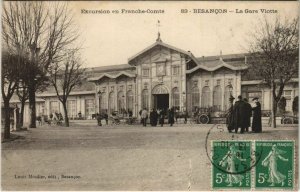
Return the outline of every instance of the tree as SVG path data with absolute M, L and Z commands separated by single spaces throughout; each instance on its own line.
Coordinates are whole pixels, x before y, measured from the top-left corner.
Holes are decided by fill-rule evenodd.
M 20 58 L 18 58 L 18 56 L 10 54 L 6 51 L 2 51 L 2 59 L 1 66 L 2 64 L 1 77 L 1 87 L 2 97 L 4 104 L 5 121 L 4 130 L 4 138 L 9 140 L 10 136 L 10 100 L 12 97 L 14 93 L 18 83 L 19 79 L 19 74 Z
M 28 87 L 28 83 L 29 82 L 25 81 L 29 79 L 23 76 L 25 75 L 23 74 L 21 72 L 20 77 L 20 81 L 17 85 L 16 89 L 16 93 L 21 104 L 20 115 L 20 119 L 19 121 L 21 128 L 24 124 L 24 114 L 25 104 L 26 102 L 29 98 Z M 44 77 L 42 81 L 38 81 L 37 84 L 35 93 L 36 92 L 42 92 L 46 89 L 49 84 L 48 79 L 47 77 Z M 41 79 L 43 78 L 38 78 Z M 28 74 L 24 74 L 26 75 Z
M 26 84 L 22 81 L 18 83 L 16 89 L 16 93 L 18 97 L 21 104 L 20 113 L 20 119 L 19 121 L 21 128 L 24 124 L 24 114 L 25 104 L 29 97 L 28 90 L 28 88 Z
M 278 103 L 279 112 L 280 114 L 284 114 L 286 110 L 286 101 L 285 97 L 281 97 Z
M 273 23 L 265 18 L 251 35 L 249 62 L 249 69 L 251 71 L 262 79 L 262 84 L 266 84 L 271 90 L 272 97 L 271 104 L 271 115 L 272 121 L 271 125 L 274 129 L 276 126 L 276 122 L 277 106 L 283 92 L 285 85 L 294 77 L 298 77 L 299 36 L 298 18 L 290 20 L 281 21 L 278 16 Z
M 76 86 L 80 86 L 82 83 L 83 78 L 84 70 L 81 66 L 81 61 L 79 57 L 80 56 L 76 56 L 76 49 L 74 52 L 74 50 L 70 52 L 67 55 L 65 60 L 57 63 L 52 66 L 50 72 L 49 70 L 50 80 L 51 84 L 54 86 L 57 96 L 60 102 L 62 103 L 64 111 L 65 126 L 69 128 L 69 122 L 67 106 L 67 100 L 71 92 Z
M 296 117 L 298 114 L 298 108 L 299 100 L 298 96 L 296 96 L 293 101 L 292 106 L 293 113 Z
M 73 22 L 72 15 L 68 7 L 67 3 L 57 2 L 40 2 L 29 1 L 21 2 L 16 1 L 14 2 L 3 2 L 2 27 L 2 36 L 10 53 L 17 52 L 23 55 L 30 55 L 29 59 L 30 61 L 23 73 L 27 75 L 30 114 L 30 128 L 36 128 L 36 122 L 35 92 L 39 82 L 43 82 L 49 68 L 52 64 L 61 60 L 62 56 L 61 51 L 69 46 L 74 46 L 73 44 L 78 36 L 78 31 Z

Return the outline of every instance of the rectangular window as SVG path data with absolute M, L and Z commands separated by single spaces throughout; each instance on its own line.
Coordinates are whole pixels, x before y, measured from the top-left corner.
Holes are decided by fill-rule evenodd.
M 53 113 L 59 113 L 60 112 L 59 109 L 59 105 L 58 101 L 50 101 L 50 112 Z
M 75 118 L 77 114 L 76 109 L 76 100 L 68 100 L 67 103 L 68 117 L 71 118 Z
M 149 68 L 143 68 L 142 71 L 142 75 L 148 77 L 150 73 L 150 72 Z
M 179 75 L 180 69 L 180 67 L 178 66 L 173 66 L 172 69 L 172 75 Z
M 95 114 L 95 100 L 93 99 L 87 99 L 86 98 L 85 103 L 86 114 L 85 114 L 88 119 L 91 119 L 92 118 L 92 114 Z

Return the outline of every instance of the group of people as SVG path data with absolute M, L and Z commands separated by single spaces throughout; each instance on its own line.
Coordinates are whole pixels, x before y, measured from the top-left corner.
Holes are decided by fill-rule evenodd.
M 153 126 L 157 126 L 159 123 L 161 127 L 162 126 L 164 125 L 164 121 L 166 116 L 168 117 L 168 125 L 169 123 L 172 127 L 175 121 L 175 110 L 173 106 L 171 109 L 170 107 L 167 111 L 163 109 L 157 109 L 159 110 L 153 109 L 151 109 L 149 117 L 150 121 L 150 125 Z M 142 109 L 144 110 L 141 110 L 139 114 L 140 114 L 141 118 L 141 122 L 145 127 L 147 124 L 148 116 L 148 112 L 146 108 Z
M 251 127 L 251 131 L 257 133 L 258 133 L 262 132 L 261 113 L 261 105 L 258 97 L 253 98 L 252 101 L 255 102 L 251 105 L 245 97 L 243 100 L 242 96 L 238 96 L 238 99 L 233 106 L 231 106 L 228 112 L 226 124 L 229 132 L 235 131 L 236 134 L 240 128 L 240 133 L 249 132 L 249 127 Z M 230 97 L 231 101 L 233 102 L 234 98 Z M 251 116 L 253 117 L 252 120 L 252 125 L 251 122 Z

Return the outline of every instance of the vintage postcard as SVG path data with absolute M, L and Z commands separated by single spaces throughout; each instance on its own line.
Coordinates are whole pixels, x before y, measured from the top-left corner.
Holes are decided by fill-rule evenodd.
M 282 190 L 299 191 L 298 119 L 299 69 L 299 1 L 126 1 L 3 1 L 1 11 L 2 26 L 1 59 L 1 190 L 6 191 L 176 191 L 271 191 Z

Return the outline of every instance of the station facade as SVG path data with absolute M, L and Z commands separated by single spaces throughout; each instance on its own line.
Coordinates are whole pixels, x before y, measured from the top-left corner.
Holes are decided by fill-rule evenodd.
M 186 111 L 190 114 L 198 108 L 211 108 L 215 115 L 226 111 L 229 106 L 229 99 L 230 95 L 236 98 L 241 95 L 250 101 L 255 97 L 259 97 L 263 111 L 269 111 L 271 108 L 271 91 L 267 86 L 261 83 L 261 79 L 249 71 L 247 64 L 247 58 L 245 54 L 234 54 L 203 57 L 196 57 L 189 51 L 185 51 L 165 43 L 159 38 L 151 45 L 128 59 L 128 64 L 106 66 L 90 68 L 85 69 L 86 77 L 82 86 L 77 88 L 72 92 L 67 102 L 68 114 L 71 119 L 75 119 L 79 117 L 79 113 L 84 119 L 91 119 L 95 113 L 106 112 L 111 113 L 117 111 L 121 113 L 132 111 L 134 116 L 138 117 L 139 111 L 144 108 L 151 109 L 151 108 L 164 109 L 174 107 L 181 111 Z M 37 94 L 37 115 L 49 115 L 54 112 L 59 112 L 63 114 L 62 104 L 59 102 L 53 89 L 49 88 L 47 91 Z M 292 103 L 295 97 L 298 96 L 298 78 L 293 78 L 285 87 L 283 94 L 287 102 L 286 111 L 292 111 Z M 25 108 L 24 122 L 29 122 L 28 104 Z M 12 101 L 18 103 L 16 99 Z
M 159 37 L 156 42 L 128 59 L 128 64 L 122 65 L 119 69 L 115 69 L 114 67 L 90 78 L 89 81 L 95 83 L 95 100 L 97 112 L 106 111 L 109 113 L 116 111 L 121 112 L 131 110 L 136 117 L 141 109 L 146 108 L 148 111 L 152 108 L 163 109 L 174 107 L 181 111 L 187 110 L 189 114 L 197 109 L 195 108 L 211 108 L 213 112 L 225 112 L 229 106 L 229 99 L 230 95 L 236 98 L 239 94 L 251 101 L 253 97 L 259 97 L 262 104 L 262 109 L 267 111 L 271 109 L 271 94 L 270 89 L 262 84 L 260 79 L 256 79 L 255 76 L 247 75 L 248 68 L 246 54 L 240 54 L 223 55 L 206 57 L 195 57 L 191 52 L 182 50 L 162 42 Z M 291 103 L 298 94 L 298 81 L 295 77 L 285 88 L 284 95 L 287 100 L 287 110 L 292 111 Z

